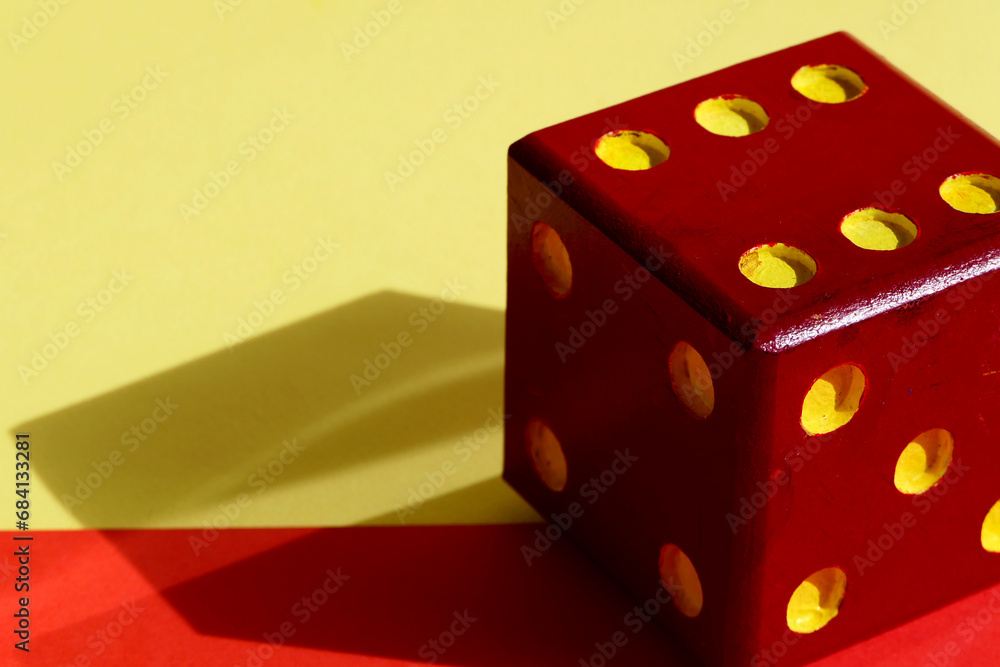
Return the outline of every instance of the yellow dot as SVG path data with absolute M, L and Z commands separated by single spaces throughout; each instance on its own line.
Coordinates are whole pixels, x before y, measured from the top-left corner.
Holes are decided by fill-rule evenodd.
M 559 440 L 548 426 L 539 419 L 530 419 L 526 429 L 526 437 L 529 456 L 537 475 L 546 486 L 553 491 L 560 492 L 565 488 L 568 476 L 567 462 Z
M 669 147 L 661 140 L 653 134 L 640 131 L 627 130 L 610 133 L 600 138 L 595 147 L 595 153 L 604 163 L 616 169 L 634 171 L 649 169 L 658 165 L 668 159 L 670 152 Z
M 895 469 L 894 482 L 898 491 L 907 494 L 918 494 L 926 492 L 944 476 L 952 460 L 954 448 L 954 440 L 952 434 L 945 429 L 935 428 L 920 434 L 905 447 L 899 458 Z
M 739 261 L 739 269 L 746 278 L 758 285 L 771 288 L 790 288 L 806 283 L 814 277 L 817 271 L 816 261 L 801 249 L 780 243 L 771 245 L 763 245 L 752 249 L 743 254 Z
M 807 98 L 817 102 L 830 104 L 847 102 L 855 99 L 867 91 L 868 87 L 859 75 L 850 69 L 839 65 L 825 64 L 813 66 L 805 66 L 796 71 L 791 79 L 791 83 L 794 89 Z
M 711 374 L 701 355 L 689 343 L 681 342 L 674 347 L 669 357 L 668 364 L 672 387 L 679 400 L 695 416 L 702 419 L 707 418 L 714 408 L 715 395 Z
M 1000 500 L 989 511 L 983 523 L 981 534 L 981 542 L 984 549 L 989 552 L 994 553 L 1000 553 Z
M 793 631 L 800 634 L 809 634 L 821 629 L 837 616 L 846 593 L 847 575 L 839 568 L 834 567 L 818 571 L 809 577 L 798 586 L 790 598 L 787 609 L 787 625 Z
M 733 137 L 741 137 L 749 135 L 764 129 L 769 121 L 768 115 L 763 108 L 757 102 L 741 96 L 725 96 L 702 101 L 696 108 L 694 113 L 696 121 L 708 131 L 718 135 Z
M 863 208 L 848 215 L 842 220 L 840 229 L 844 236 L 857 246 L 864 249 L 881 251 L 894 250 L 908 245 L 916 239 L 918 232 L 917 226 L 905 215 L 874 208 Z
M 859 367 L 852 364 L 842 364 L 825 373 L 814 382 L 804 398 L 801 416 L 801 426 L 810 435 L 829 433 L 847 424 L 858 410 L 866 387 L 866 376 Z
M 673 544 L 668 544 L 661 548 L 659 559 L 659 569 L 661 581 L 665 589 L 671 596 L 674 606 L 684 615 L 691 618 L 697 617 L 702 610 L 704 601 L 703 591 L 699 576 L 691 560 L 680 548 Z
M 961 212 L 977 214 L 991 214 L 1000 211 L 1000 179 L 991 175 L 990 174 L 962 174 L 951 176 L 942 183 L 939 189 L 940 196 L 953 208 Z
M 548 289 L 557 298 L 563 298 L 569 294 L 572 283 L 572 267 L 568 252 L 558 233 L 550 226 L 543 222 L 537 222 L 532 229 L 532 255 L 533 265 Z

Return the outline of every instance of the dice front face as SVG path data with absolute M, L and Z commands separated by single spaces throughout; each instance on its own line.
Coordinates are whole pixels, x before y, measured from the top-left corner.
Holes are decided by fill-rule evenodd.
M 1000 280 L 991 272 L 914 303 L 812 341 L 774 357 L 779 376 L 769 430 L 774 440 L 769 476 L 758 479 L 757 492 L 771 479 L 781 479 L 763 514 L 735 525 L 739 531 L 763 530 L 764 551 L 755 574 L 767 594 L 761 595 L 760 664 L 782 652 L 803 659 L 816 659 L 1000 582 L 1000 554 L 988 551 L 983 541 L 983 523 L 1000 496 Z M 785 616 L 791 592 L 814 572 L 833 567 L 842 570 L 848 587 L 837 616 L 812 635 L 789 634 Z M 803 427 L 803 406 L 813 382 L 831 371 L 831 392 L 817 404 L 841 413 L 827 422 L 830 432 L 808 435 Z M 957 638 L 949 627 L 942 632 L 942 645 Z
M 1000 280 L 991 280 L 1000 263 L 999 154 L 997 144 L 842 33 L 759 59 L 530 135 L 510 149 L 507 339 L 505 478 L 552 522 L 523 553 L 527 562 L 544 555 L 547 540 L 569 537 L 584 547 L 630 591 L 640 607 L 619 629 L 629 634 L 653 616 L 702 662 L 711 665 L 805 664 L 1000 581 L 999 535 L 982 531 L 987 514 L 1000 497 L 1000 453 L 992 420 L 1000 404 Z

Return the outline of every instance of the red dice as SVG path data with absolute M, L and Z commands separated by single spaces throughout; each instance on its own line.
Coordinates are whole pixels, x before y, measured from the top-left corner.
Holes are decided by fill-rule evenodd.
M 1000 582 L 1000 280 L 993 280 L 1000 262 L 1000 153 L 997 142 L 843 32 L 782 51 L 536 132 L 512 145 L 509 155 L 509 261 L 507 331 L 505 478 L 552 523 L 521 551 L 529 566 L 554 540 L 569 535 L 632 593 L 637 607 L 618 629 L 627 637 L 654 617 L 706 665 L 801 665 Z M 604 658 L 596 653 L 581 662 L 598 666 Z

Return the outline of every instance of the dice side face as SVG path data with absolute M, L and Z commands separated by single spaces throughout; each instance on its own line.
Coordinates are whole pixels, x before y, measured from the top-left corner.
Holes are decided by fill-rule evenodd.
M 775 436 L 770 468 L 787 474 L 787 480 L 768 504 L 762 540 L 766 547 L 757 572 L 763 591 L 759 648 L 752 656 L 766 664 L 768 650 L 788 653 L 781 663 L 806 662 L 861 641 L 1000 582 L 1000 554 L 987 552 L 981 544 L 981 530 L 988 511 L 1000 498 L 1000 447 L 1000 275 L 994 271 L 906 307 L 884 314 L 774 357 L 779 376 L 771 430 Z M 853 419 L 833 432 L 809 437 L 801 425 L 802 400 L 815 379 L 839 364 L 855 364 L 866 376 L 866 389 Z M 815 571 L 838 566 L 847 576 L 847 591 L 838 615 L 826 627 L 810 635 L 788 634 L 786 604 L 797 586 Z M 920 434 L 944 428 L 953 438 L 953 453 L 942 478 L 921 494 L 897 490 L 895 472 L 901 454 Z M 753 521 L 741 529 L 758 530 Z M 960 638 L 943 636 L 942 643 Z
M 940 197 L 939 186 L 952 175 L 979 171 L 1000 176 L 1000 148 L 995 140 L 848 36 L 839 33 L 771 54 L 536 132 L 517 144 L 516 155 L 546 182 L 568 169 L 575 181 L 563 197 L 636 259 L 648 245 L 663 245 L 675 254 L 664 278 L 669 286 L 730 336 L 774 353 L 873 315 L 964 280 L 969 270 L 986 271 L 1000 266 L 1000 239 L 993 226 L 952 208 Z M 738 267 L 742 254 L 763 244 L 784 243 L 806 252 L 817 264 L 815 277 L 796 289 L 797 301 L 757 338 L 747 337 L 744 325 L 767 307 L 771 296 L 742 276 Z M 891 253 L 880 253 L 877 262 L 838 231 L 842 218 L 853 211 L 874 206 L 911 216 L 918 229 L 918 240 Z M 669 148 L 669 158 L 651 169 L 635 171 L 612 169 L 594 155 L 597 138 L 615 130 L 641 130 L 658 136 Z M 759 103 L 770 119 L 765 127 L 747 137 L 717 136 L 697 124 L 693 112 L 702 101 L 737 94 Z M 793 88 L 790 80 L 799 67 L 833 62 L 857 72 L 868 89 L 850 102 L 825 104 L 808 99 Z
M 754 350 L 744 351 L 655 278 L 658 248 L 648 249 L 647 262 L 638 263 L 517 163 L 509 160 L 509 270 L 506 344 L 505 411 L 510 415 L 505 434 L 505 479 L 550 521 L 522 551 L 528 567 L 533 558 L 544 558 L 546 539 L 570 539 L 582 546 L 645 608 L 608 631 L 632 635 L 654 617 L 690 652 L 709 665 L 733 664 L 731 656 L 745 654 L 758 633 L 755 614 L 746 614 L 747 605 L 761 598 L 760 582 L 747 575 L 749 559 L 759 557 L 752 531 L 735 532 L 729 519 L 737 498 L 752 493 L 747 484 L 766 474 L 771 370 L 763 365 L 768 356 Z M 683 341 L 693 346 L 702 356 L 713 378 L 714 404 L 704 419 L 685 407 L 672 385 L 669 355 Z M 659 554 L 665 545 L 676 545 L 692 562 L 703 590 L 703 607 L 691 618 L 670 602 L 660 581 Z M 555 296 L 536 268 L 533 254 L 533 231 L 539 222 L 552 228 L 566 247 L 572 266 L 571 290 L 564 296 Z M 529 450 L 531 424 L 541 420 L 557 438 L 566 463 L 565 487 L 552 490 L 535 470 Z

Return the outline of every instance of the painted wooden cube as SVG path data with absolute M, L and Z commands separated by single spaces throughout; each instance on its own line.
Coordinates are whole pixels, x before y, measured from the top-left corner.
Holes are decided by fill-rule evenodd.
M 528 565 L 564 534 L 587 551 L 636 598 L 636 615 L 620 627 L 626 637 L 654 617 L 706 665 L 801 665 L 868 638 L 1000 581 L 1000 282 L 993 279 L 1000 264 L 1000 150 L 998 142 L 846 34 L 840 33 L 743 63 L 534 133 L 512 145 L 509 154 L 509 215 L 505 478 L 552 523 L 521 550 Z M 595 637 L 595 655 L 581 657 L 581 664 L 602 665 L 606 638 Z

